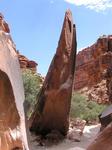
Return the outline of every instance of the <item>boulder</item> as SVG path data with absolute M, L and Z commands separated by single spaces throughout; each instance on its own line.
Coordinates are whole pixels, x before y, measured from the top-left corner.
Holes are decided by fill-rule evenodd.
M 0 150 L 12 150 L 17 149 L 24 150 L 28 150 L 27 140 L 26 136 L 25 123 L 24 111 L 23 107 L 24 97 L 24 92 L 19 63 L 16 51 L 15 50 L 14 44 L 10 36 L 5 30 L 1 28 L 1 24 L 0 26 L 0 73 Z
M 46 77 L 42 88 L 38 96 L 37 97 L 37 101 L 35 109 L 31 117 L 30 122 L 31 120 L 31 125 L 30 130 L 36 133 L 40 134 L 45 135 L 49 133 L 53 130 L 57 131 L 64 135 L 66 135 L 68 130 L 69 124 L 69 113 L 70 109 L 71 99 L 73 85 L 75 66 L 76 46 L 76 32 L 75 25 L 73 25 L 72 15 L 70 10 L 68 10 L 65 15 L 65 17 L 63 26 L 60 38 L 57 49 L 56 54 L 55 54 L 50 66 Z
M 80 142 L 81 140 L 81 136 L 82 138 L 83 133 L 86 123 L 86 121 L 84 120 L 79 119 L 81 118 L 77 118 L 75 119 L 71 119 L 70 121 L 69 130 L 67 134 L 67 138 L 72 141 L 75 142 Z

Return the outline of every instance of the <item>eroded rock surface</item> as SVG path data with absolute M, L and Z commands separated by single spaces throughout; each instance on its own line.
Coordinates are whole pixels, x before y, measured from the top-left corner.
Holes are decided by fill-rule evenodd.
M 86 121 L 84 120 L 82 120 L 78 118 L 76 119 L 71 119 L 69 127 L 69 130 L 67 136 L 68 139 L 75 142 L 80 142 L 81 140 L 81 136 L 82 138 L 83 133 L 86 123 Z
M 4 31 L 6 33 L 10 33 L 10 30 L 8 24 L 5 22 L 4 17 L 0 12 L 0 30 Z
M 18 52 L 17 52 L 19 60 L 21 70 L 22 69 L 29 69 L 35 72 L 37 71 L 37 65 L 38 65 L 35 61 L 31 60 L 30 60 L 26 57 L 23 55 L 22 55 Z
M 76 32 L 75 25 L 73 26 L 72 14 L 71 13 L 69 9 L 66 13 L 62 30 L 56 53 L 52 61 L 50 66 L 42 88 L 38 96 L 37 101 L 36 108 L 31 118 L 31 123 L 32 121 L 31 127 L 30 129 L 36 133 L 44 134 L 48 134 L 49 133 L 53 130 L 58 131 L 64 135 L 68 134 L 67 133 L 68 128 L 69 124 L 69 115 L 71 100 L 72 88 L 74 76 L 75 66 L 76 46 Z
M 76 63 L 76 71 L 75 76 L 74 89 L 77 91 L 81 90 L 83 92 L 81 93 L 86 93 L 86 94 L 89 98 L 90 99 L 97 101 L 99 103 L 108 103 L 112 98 L 112 83 L 110 73 L 111 75 L 112 65 L 112 36 L 110 35 L 108 36 L 103 36 L 98 39 L 96 43 L 89 47 L 88 47 L 81 51 L 77 54 Z
M 28 150 L 26 135 L 25 126 L 24 111 L 23 107 L 24 95 L 24 91 L 22 81 L 19 64 L 18 58 L 15 49 L 14 44 L 11 39 L 10 35 L 8 34 L 9 32 L 8 26 L 7 24 L 7 29 L 5 28 L 4 30 L 3 24 L 0 24 L 0 150 L 10 150 L 17 149 L 17 148 L 21 150 Z M 0 21 L 4 22 L 0 14 Z

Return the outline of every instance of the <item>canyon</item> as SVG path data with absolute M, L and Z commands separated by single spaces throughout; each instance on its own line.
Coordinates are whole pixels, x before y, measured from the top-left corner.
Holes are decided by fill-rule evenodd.
M 24 106 L 23 108 L 25 98 L 24 94 L 24 90 L 22 78 L 21 73 L 23 69 L 29 69 L 36 73 L 38 64 L 34 61 L 29 59 L 16 50 L 16 47 L 12 39 L 10 34 L 10 30 L 8 25 L 4 19 L 4 16 L 0 13 L 0 75 L 0 150 L 29 150 L 27 139 L 27 135 L 29 130 L 36 135 L 41 134 L 42 136 L 61 135 L 66 136 L 69 129 L 69 115 L 71 102 L 72 90 L 84 94 L 88 97 L 88 100 L 93 100 L 100 104 L 110 104 L 112 101 L 112 35 L 104 36 L 99 37 L 95 44 L 86 48 L 81 51 L 76 55 L 77 46 L 76 33 L 76 27 L 73 23 L 72 14 L 70 10 L 66 10 L 65 17 L 57 49 L 50 66 L 42 87 L 38 95 L 37 96 L 37 100 L 34 111 L 30 119 L 26 121 L 27 123 L 27 128 L 25 122 Z M 100 145 L 104 150 L 111 150 L 111 138 L 112 124 L 109 124 L 102 132 L 98 134 L 97 138 L 91 144 L 88 148 L 88 150 L 98 150 Z M 26 128 L 28 129 L 26 134 Z

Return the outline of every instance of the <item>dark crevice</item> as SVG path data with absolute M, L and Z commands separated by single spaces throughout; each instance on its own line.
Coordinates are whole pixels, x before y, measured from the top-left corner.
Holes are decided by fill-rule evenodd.
M 71 31 L 71 22 L 72 21 L 68 20 L 69 27 L 70 33 Z

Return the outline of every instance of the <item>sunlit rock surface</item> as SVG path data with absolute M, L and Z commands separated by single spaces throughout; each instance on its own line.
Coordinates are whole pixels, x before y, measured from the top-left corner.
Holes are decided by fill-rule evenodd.
M 112 35 L 108 35 L 110 36 L 103 36 L 98 39 L 96 43 L 91 46 L 84 49 L 77 54 L 76 61 L 76 69 L 74 87 L 75 91 L 78 91 L 81 90 L 83 94 L 84 92 L 89 98 L 90 99 L 96 101 L 99 103 L 107 103 L 112 100 L 112 81 L 111 77 L 112 73 Z
M 35 72 L 37 71 L 37 65 L 38 65 L 35 61 L 31 60 L 30 60 L 26 57 L 23 55 L 22 55 L 18 52 L 17 52 L 19 60 L 21 70 L 22 69 L 29 69 Z
M 98 149 L 105 150 L 112 150 L 112 123 L 111 123 L 100 133 L 99 134 L 95 140 L 93 140 L 95 141 L 91 143 L 91 145 L 86 149 L 89 150 L 100 150 Z
M 24 92 L 22 80 L 20 71 L 20 67 L 16 51 L 13 41 L 12 42 L 11 37 L 9 34 L 9 30 L 8 23 L 6 28 L 4 27 L 3 26 L 5 21 L 3 19 L 0 14 L 0 150 L 11 150 L 19 148 L 21 150 L 26 149 L 24 150 L 28 150 L 27 142 L 26 137 L 24 113 L 23 105 L 24 97 Z
M 37 98 L 37 102 L 36 107 L 33 114 L 31 118 L 31 127 L 30 129 L 36 133 L 45 134 L 52 132 L 52 130 L 56 130 L 66 136 L 69 124 L 69 115 L 71 100 L 72 88 L 74 77 L 75 66 L 76 46 L 76 32 L 75 25 L 73 25 L 72 15 L 70 10 L 68 10 L 65 15 L 64 23 L 63 26 L 60 38 L 57 49 L 56 54 L 55 54 L 50 66 L 46 77 L 42 88 Z

